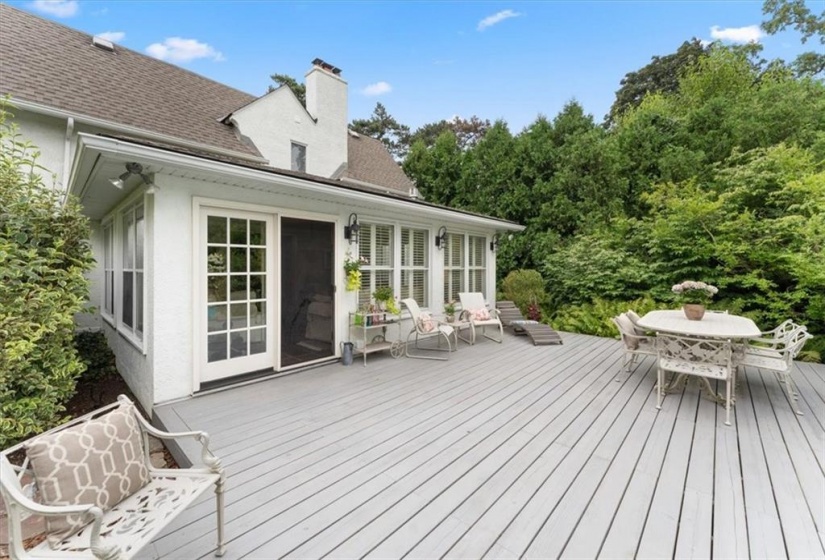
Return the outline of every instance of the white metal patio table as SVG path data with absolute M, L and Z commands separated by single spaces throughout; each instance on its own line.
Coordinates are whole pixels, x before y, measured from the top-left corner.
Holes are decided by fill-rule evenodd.
M 726 313 L 706 312 L 702 320 L 688 320 L 682 310 L 656 310 L 648 313 L 639 320 L 638 325 L 642 328 L 653 331 L 671 334 L 718 339 L 741 340 L 760 337 L 761 332 L 757 325 L 749 318 Z M 703 377 L 699 377 L 700 382 L 709 395 L 719 402 L 719 396 L 710 386 L 709 380 Z M 667 387 L 668 391 L 675 389 L 687 380 L 686 373 L 676 377 Z

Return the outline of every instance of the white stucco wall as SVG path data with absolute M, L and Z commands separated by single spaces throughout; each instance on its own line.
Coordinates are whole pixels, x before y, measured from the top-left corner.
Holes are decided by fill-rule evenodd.
M 296 142 L 307 146 L 306 173 L 330 178 L 347 160 L 347 84 L 342 79 L 318 68 L 313 68 L 307 75 L 307 110 L 303 107 L 287 87 L 282 87 L 260 98 L 249 105 L 235 112 L 232 119 L 241 134 L 251 140 L 272 166 L 283 169 L 291 169 L 291 143 Z
M 67 120 L 40 115 L 13 108 L 10 110 L 15 114 L 14 121 L 18 128 L 21 138 L 30 142 L 41 152 L 37 162 L 47 170 L 40 174 L 46 186 L 63 190 L 64 156 L 65 137 Z
M 152 301 L 151 324 L 147 331 L 149 353 L 154 374 L 154 402 L 158 403 L 188 396 L 195 390 L 193 371 L 199 366 L 193 343 L 197 326 L 193 291 L 197 289 L 192 253 L 195 242 L 199 241 L 193 231 L 193 197 L 206 201 L 208 206 L 220 207 L 224 204 L 229 207 L 278 216 L 329 218 L 335 220 L 336 260 L 341 266 L 336 267 L 336 350 L 340 341 L 349 340 L 347 312 L 356 310 L 356 293 L 344 291 L 345 281 L 343 263 L 346 252 L 356 250 L 343 237 L 343 227 L 353 209 L 351 206 L 272 192 L 222 185 L 157 174 L 154 181 L 161 187 L 154 196 L 152 271 L 147 270 L 147 296 Z M 388 212 L 360 210 L 359 219 L 362 223 L 377 222 L 394 224 L 396 228 L 410 226 L 430 229 L 430 308 L 435 312 L 442 312 L 443 274 L 443 253 L 434 247 L 433 239 L 438 229 L 444 223 Z M 488 297 L 491 301 L 495 296 L 494 254 L 488 253 Z M 476 235 L 491 235 L 491 231 L 471 230 Z M 467 229 L 456 225 L 448 226 L 451 231 L 463 231 Z M 270 188 L 275 191 L 283 188 L 276 185 Z M 277 330 L 280 321 L 276 318 L 274 324 Z M 276 237 L 276 251 L 280 242 Z

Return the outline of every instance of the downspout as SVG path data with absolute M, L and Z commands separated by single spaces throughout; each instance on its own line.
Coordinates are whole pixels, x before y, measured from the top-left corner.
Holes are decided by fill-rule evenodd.
M 70 169 L 71 143 L 75 125 L 74 117 L 68 116 L 67 122 L 64 146 L 63 171 L 62 178 L 62 185 L 64 190 L 63 195 L 63 202 L 65 203 L 68 197 L 69 187 L 68 183 L 70 178 Z

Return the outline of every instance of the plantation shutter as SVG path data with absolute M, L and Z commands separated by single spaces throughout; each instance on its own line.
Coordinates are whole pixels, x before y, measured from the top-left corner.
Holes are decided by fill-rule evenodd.
M 481 236 L 469 236 L 469 282 L 468 291 L 473 292 L 480 292 L 486 294 L 485 286 L 486 270 L 486 238 Z
M 369 305 L 372 299 L 372 294 L 378 287 L 392 286 L 393 260 L 393 226 L 377 224 L 363 224 L 359 232 L 359 256 L 367 260 L 367 264 L 362 265 L 361 269 L 362 275 L 362 284 L 358 298 L 359 307 Z
M 458 301 L 458 292 L 463 291 L 464 281 L 464 234 L 448 233 L 446 245 L 443 252 L 444 256 L 444 302 Z
M 429 231 L 402 227 L 401 232 L 401 298 L 413 298 L 420 307 L 428 307 L 428 292 L 427 285 L 429 274 L 429 262 L 428 245 Z

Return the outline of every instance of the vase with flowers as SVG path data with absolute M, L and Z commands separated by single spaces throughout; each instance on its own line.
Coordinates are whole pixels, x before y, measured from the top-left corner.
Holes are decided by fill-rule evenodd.
M 456 305 L 455 301 L 450 301 L 444 304 L 444 311 L 446 318 L 447 323 L 453 323 L 455 320 Z
M 361 287 L 361 266 L 364 265 L 369 264 L 367 259 L 362 256 L 357 258 L 348 252 L 344 262 L 344 269 L 346 273 L 346 291 L 358 291 Z
M 711 302 L 714 295 L 718 294 L 718 288 L 705 282 L 693 281 L 685 281 L 672 287 L 672 292 L 677 295 L 677 300 L 683 304 L 683 310 L 686 316 L 690 320 L 701 320 L 705 312 L 705 306 Z

